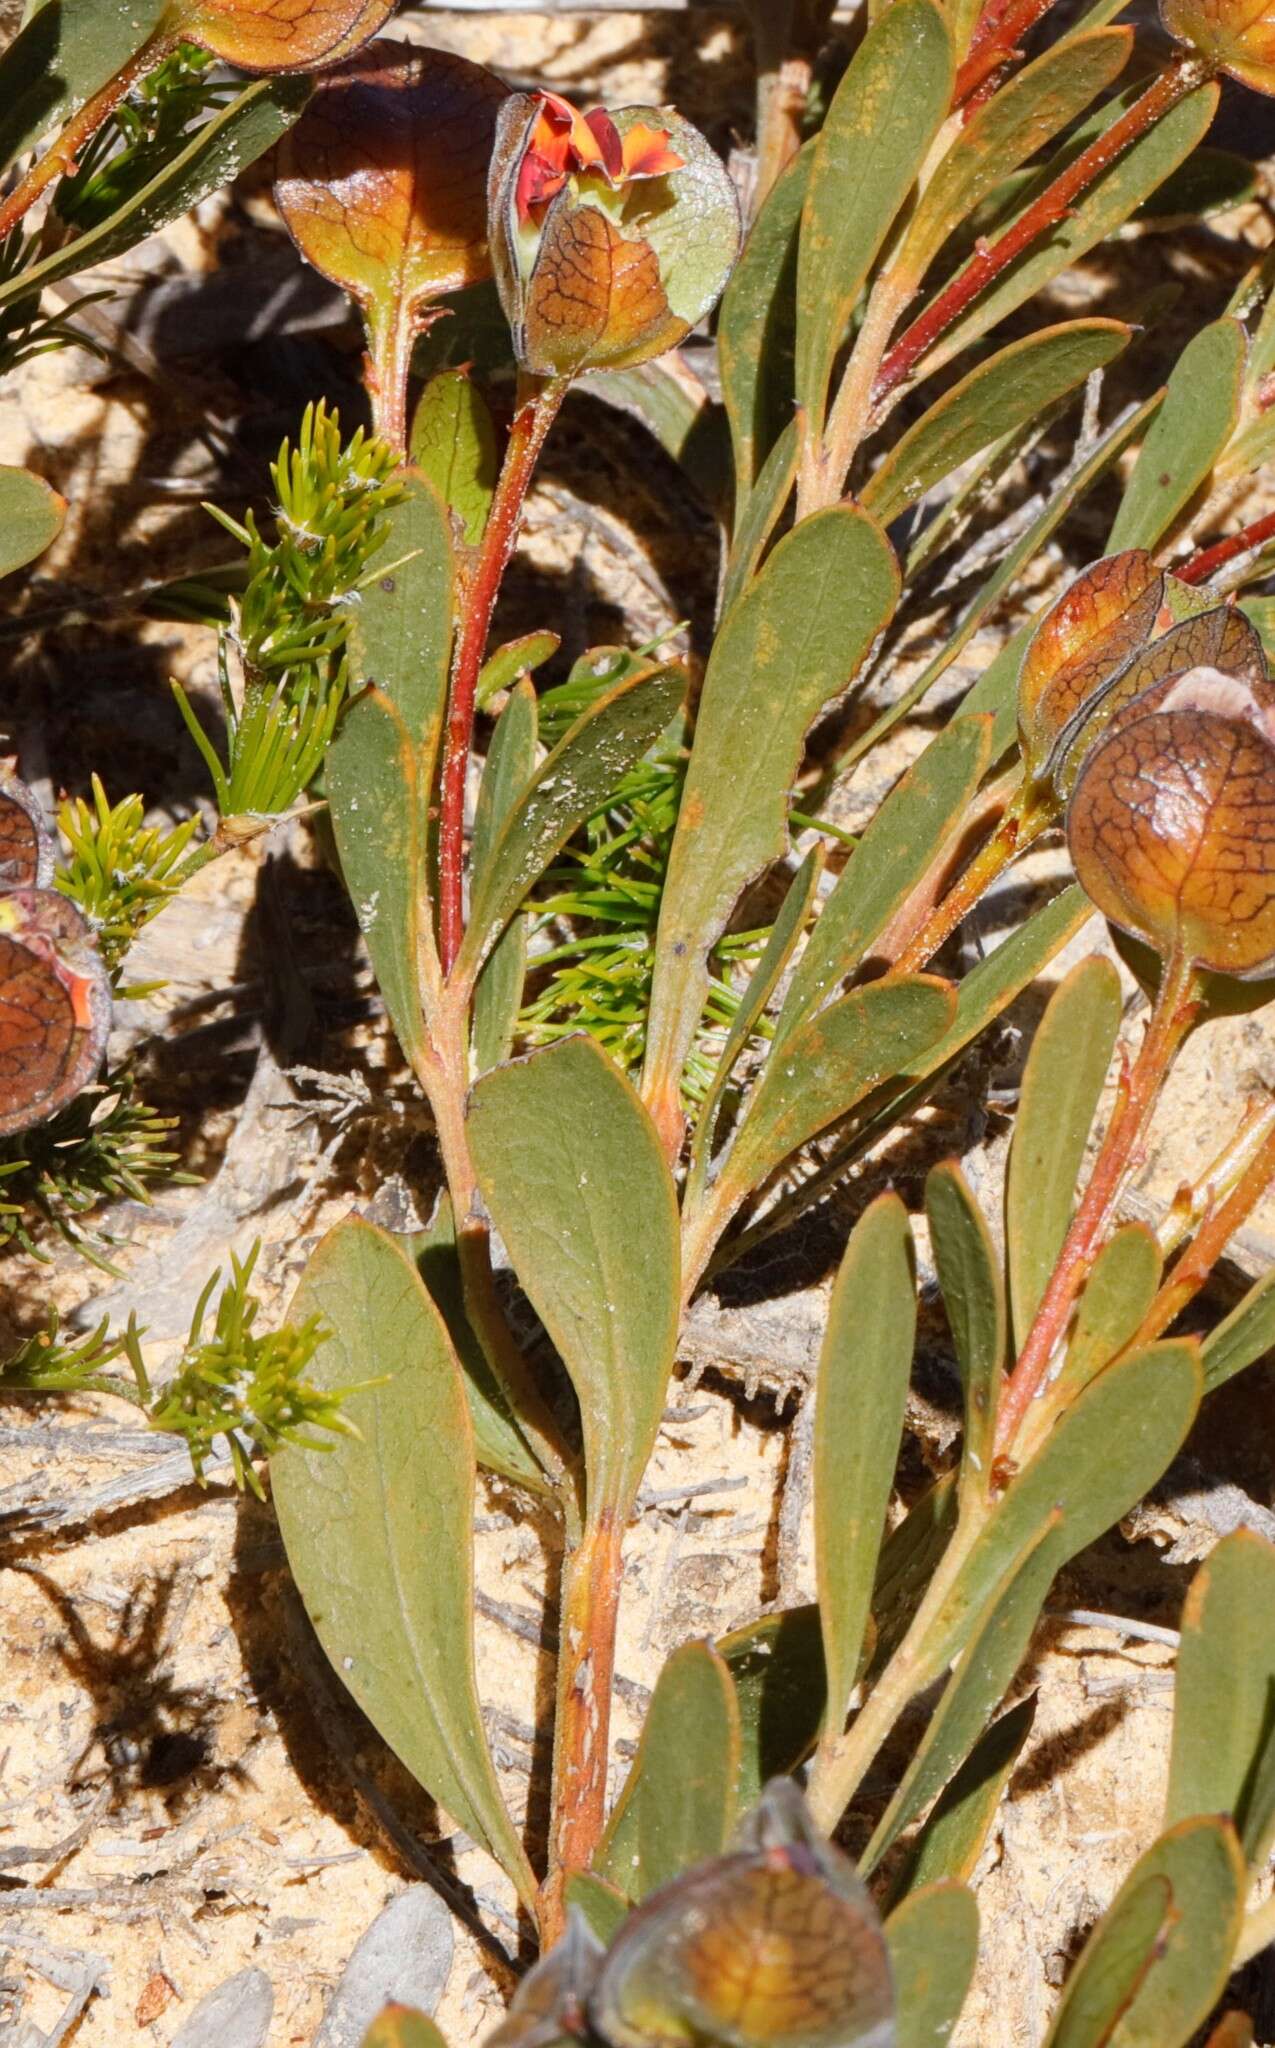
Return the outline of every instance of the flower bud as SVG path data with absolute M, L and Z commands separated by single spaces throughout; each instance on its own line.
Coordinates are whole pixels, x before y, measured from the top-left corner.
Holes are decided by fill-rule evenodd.
M 497 282 L 520 364 L 535 376 L 555 378 L 643 363 L 677 345 L 717 301 L 739 251 L 739 202 L 724 167 L 697 130 L 673 111 L 640 107 L 581 115 L 563 99 L 544 93 L 513 96 L 501 111 L 489 187 L 490 241 Z
M 1034 781 L 1044 779 L 1056 747 L 1076 717 L 1103 686 L 1152 635 L 1164 596 L 1164 576 L 1144 550 L 1131 550 L 1102 559 L 1080 575 L 1045 616 L 1029 642 L 1020 673 L 1018 696 L 1020 741 L 1027 772 Z
M 1221 71 L 1260 92 L 1275 95 L 1275 0 L 1210 0 L 1161 0 L 1161 19 L 1168 33 L 1203 58 L 1211 71 Z
M 1197 966 L 1248 980 L 1275 969 L 1275 719 L 1269 693 L 1213 668 L 1198 668 L 1157 683 L 1150 697 L 1130 705 L 1088 755 L 1077 781 L 1066 818 L 1069 849 L 1078 878 L 1098 908 L 1122 929 L 1150 942 L 1165 959 L 1177 951 Z

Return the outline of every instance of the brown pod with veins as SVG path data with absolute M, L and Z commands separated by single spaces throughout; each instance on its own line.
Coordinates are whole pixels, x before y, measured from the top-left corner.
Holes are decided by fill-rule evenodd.
M 1176 955 L 1202 968 L 1250 980 L 1275 970 L 1275 718 L 1266 689 L 1204 666 L 1164 680 L 1119 718 L 1090 754 L 1076 784 L 1067 815 L 1067 841 L 1078 878 L 1098 908 L 1121 928 L 1150 942 L 1164 958 Z

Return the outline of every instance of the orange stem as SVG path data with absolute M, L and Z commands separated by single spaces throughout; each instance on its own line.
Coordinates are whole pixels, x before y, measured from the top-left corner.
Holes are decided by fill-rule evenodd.
M 1231 1238 L 1243 1226 L 1275 1177 L 1275 1127 L 1271 1128 L 1228 1196 L 1204 1218 L 1194 1238 L 1163 1285 L 1128 1349 L 1140 1348 L 1162 1335 L 1206 1284 Z
M 1017 1362 L 1002 1395 L 998 1423 L 998 1450 L 1007 1451 L 1045 1379 L 1055 1350 L 1112 1219 L 1125 1178 L 1136 1157 L 1174 1056 L 1196 1019 L 1199 1007 L 1198 984 L 1193 962 L 1177 954 L 1165 963 L 1151 1016 L 1137 1059 L 1121 1074 L 1114 1111 L 1077 1212 Z
M 568 388 L 566 379 L 546 383 L 530 382 L 523 385 L 473 577 L 468 587 L 465 616 L 454 659 L 443 758 L 440 799 L 439 852 L 440 957 L 444 974 L 451 974 L 464 932 L 463 881 L 465 785 L 474 723 L 477 687 L 499 590 L 516 543 L 524 502 L 539 455 Z
M 1275 536 L 1275 514 L 1266 514 L 1235 534 L 1193 554 L 1185 564 L 1172 572 L 1177 579 L 1194 586 L 1206 583 L 1216 571 L 1238 556 Z
M 546 1948 L 559 1939 L 565 1924 L 565 1887 L 568 1877 L 589 1868 L 603 1834 L 616 1635 L 622 1568 L 623 1513 L 610 1509 L 588 1523 L 579 1546 L 569 1556 L 565 1572 L 559 1633 L 557 1707 L 555 1723 L 550 1869 L 542 1897 L 542 1932 Z
M 4 241 L 54 179 L 74 171 L 76 158 L 132 88 L 141 79 L 160 64 L 173 46 L 173 38 L 165 32 L 144 44 L 98 92 L 90 97 L 60 132 L 57 139 L 27 171 L 0 205 L 0 241 Z
M 1038 239 L 1068 213 L 1075 199 L 1100 177 L 1123 152 L 1209 77 L 1207 67 L 1194 55 L 1179 55 L 1102 136 L 1097 137 L 997 241 L 980 245 L 967 265 L 905 332 L 884 359 L 873 394 L 878 403 L 909 376 L 917 362 L 998 276 Z

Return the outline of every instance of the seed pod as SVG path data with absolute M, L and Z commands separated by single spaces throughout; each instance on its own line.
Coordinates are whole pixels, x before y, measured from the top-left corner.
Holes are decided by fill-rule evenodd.
M 555 95 L 514 95 L 501 110 L 489 189 L 491 250 L 497 282 L 520 365 L 537 377 L 558 378 L 645 362 L 677 345 L 717 301 L 739 251 L 740 225 L 737 197 L 723 165 L 697 130 L 671 110 L 637 107 L 583 116 Z
M 1197 966 L 1246 979 L 1259 978 L 1275 969 L 1275 748 L 1270 711 L 1247 684 L 1212 669 L 1197 669 L 1156 686 L 1158 708 L 1132 707 L 1088 755 L 1066 814 L 1068 843 L 1077 876 L 1097 907 L 1121 928 L 1150 942 L 1166 958 L 1177 950 Z
M 1028 775 L 1034 780 L 1044 779 L 1059 742 L 1104 685 L 1152 636 L 1164 595 L 1165 577 L 1144 550 L 1132 550 L 1102 559 L 1080 575 L 1046 615 L 1028 645 L 1020 674 L 1018 695 L 1020 740 Z
M 1260 92 L 1275 95 L 1275 5 L 1266 0 L 1204 0 L 1161 0 L 1161 20 L 1168 33 L 1203 58 L 1211 71 L 1221 71 Z

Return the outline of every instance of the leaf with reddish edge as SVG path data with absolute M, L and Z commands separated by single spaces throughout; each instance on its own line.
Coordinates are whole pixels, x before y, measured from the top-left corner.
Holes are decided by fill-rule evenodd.
M 1265 95 L 1275 94 L 1275 20 L 1269 6 L 1253 0 L 1161 0 L 1160 17 L 1168 33 L 1203 56 L 1212 67 Z
M 373 37 L 392 13 L 394 0 L 283 0 L 203 0 L 174 0 L 165 21 L 172 42 L 194 41 L 225 62 L 251 73 L 301 73 L 338 62 Z
M 485 187 L 499 107 L 509 95 L 494 73 L 447 53 L 384 40 L 322 80 L 309 106 L 280 149 L 275 193 L 282 215 L 304 257 L 358 300 L 367 323 L 372 358 L 371 377 L 378 429 L 399 449 L 406 439 L 406 387 L 414 338 L 437 316 L 436 302 L 444 295 L 480 282 L 492 274 L 487 247 Z
M 1020 673 L 1018 691 L 1020 737 L 1025 762 L 1031 775 L 1041 774 L 1054 744 L 1074 715 L 1150 636 L 1164 596 L 1164 576 L 1144 550 L 1132 550 L 1102 559 L 1080 575 L 1046 615 L 1030 640 Z

